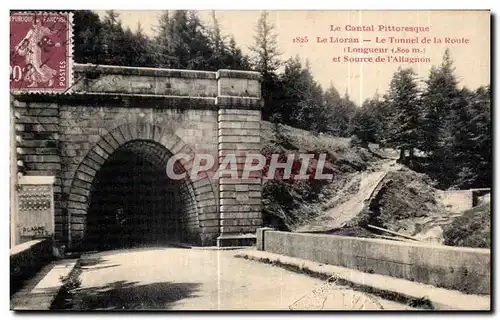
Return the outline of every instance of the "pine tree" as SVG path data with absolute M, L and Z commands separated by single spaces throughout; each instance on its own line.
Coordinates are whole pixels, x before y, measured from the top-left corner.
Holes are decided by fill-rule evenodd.
M 457 108 L 453 111 L 453 122 L 449 125 L 453 134 L 448 141 L 446 151 L 452 155 L 452 161 L 449 162 L 445 172 L 455 187 L 462 188 L 481 187 L 491 185 L 492 180 L 491 175 L 492 168 L 491 164 L 492 156 L 491 149 L 492 145 L 491 136 L 490 96 L 488 94 L 488 89 L 481 87 L 473 93 L 467 89 L 462 89 L 459 93 L 456 104 Z
M 283 123 L 300 128 L 307 129 L 314 132 L 323 132 L 327 130 L 328 124 L 327 110 L 325 107 L 323 99 L 323 91 L 321 87 L 313 78 L 308 61 L 304 67 L 298 56 L 288 60 L 285 64 L 285 69 L 283 74 L 280 79 L 281 95 L 277 104 L 280 108 L 276 110 L 283 122 Z
M 227 54 L 226 61 L 226 67 L 230 69 L 237 70 L 246 70 L 250 69 L 250 62 L 248 56 L 243 54 L 241 49 L 237 47 L 234 37 L 230 37 Z
M 167 9 L 167 11 L 163 11 L 158 20 L 158 24 L 154 27 L 155 35 L 151 43 L 153 60 L 155 61 L 157 67 L 168 68 L 168 61 L 170 61 L 169 52 L 168 35 L 170 31 L 170 13 Z
M 280 65 L 280 53 L 278 48 L 277 35 L 275 32 L 275 27 L 269 19 L 269 14 L 264 10 L 257 22 L 255 29 L 254 41 L 254 45 L 249 48 L 253 54 L 252 59 L 254 69 L 262 74 L 262 96 L 264 101 L 263 118 L 267 121 L 272 114 L 278 112 L 273 109 L 280 108 L 276 104 L 275 100 L 278 94 L 279 96 L 278 79 L 276 72 Z
M 130 40 L 130 37 L 126 36 L 117 12 L 113 10 L 107 10 L 102 23 L 103 25 L 103 39 L 105 51 L 103 64 L 116 65 L 129 65 L 128 56 L 129 58 L 129 53 L 124 48 L 124 42 Z
M 331 83 L 327 90 L 324 92 L 323 97 L 324 104 L 328 117 L 328 123 L 326 131 L 331 134 L 337 134 L 337 129 L 335 125 L 335 117 L 334 115 L 336 110 L 338 109 L 342 102 L 341 97 L 337 89 Z
M 444 144 L 447 136 L 450 137 L 450 124 L 453 120 L 449 119 L 457 101 L 458 96 L 457 81 L 454 75 L 454 69 L 450 51 L 446 48 L 440 68 L 432 67 L 427 82 L 426 80 L 427 87 L 422 96 L 423 116 L 422 126 L 423 134 L 419 148 L 432 154 L 436 153 Z
M 159 53 L 156 58 L 161 67 L 181 69 L 189 69 L 212 70 L 217 69 L 210 66 L 209 60 L 213 54 L 208 33 L 206 29 L 195 12 L 193 11 L 177 10 L 171 14 L 167 12 L 160 17 L 154 47 Z
M 74 30 L 74 61 L 81 63 L 91 63 L 98 64 L 103 63 L 104 46 L 103 39 L 104 35 L 102 29 L 103 27 L 98 15 L 90 10 L 76 10 L 73 12 Z
M 281 54 L 279 51 L 277 38 L 278 36 L 275 32 L 275 27 L 269 19 L 268 11 L 263 11 L 255 27 L 254 45 L 249 48 L 254 53 L 253 59 L 254 66 L 256 70 L 264 74 L 273 73 L 277 70 L 281 63 L 279 59 Z
M 340 99 L 340 103 L 334 106 L 332 112 L 331 116 L 332 120 L 331 121 L 332 133 L 337 136 L 346 137 L 349 135 L 349 124 L 357 108 L 355 104 L 351 101 L 347 91 L 346 91 L 344 95 L 345 96 Z
M 406 150 L 410 150 L 410 156 L 413 156 L 414 147 L 417 147 L 420 140 L 420 127 L 421 123 L 420 112 L 420 103 L 418 86 L 416 82 L 414 70 L 410 69 L 402 69 L 401 66 L 393 76 L 388 93 L 388 103 L 390 108 L 394 110 L 394 116 L 391 122 L 389 144 L 396 148 L 400 149 L 400 160 L 404 159 Z
M 215 11 L 212 11 L 211 14 L 212 22 L 212 26 L 210 30 L 210 40 L 212 48 L 212 55 L 210 58 L 210 65 L 217 69 L 221 69 L 226 68 L 226 59 L 227 55 L 226 50 L 225 40 L 221 32 L 220 27 Z
M 368 143 L 377 143 L 381 140 L 383 128 L 383 114 L 382 109 L 383 103 L 376 95 L 373 99 L 367 99 L 363 102 L 362 106 L 355 111 L 350 123 L 350 133 L 354 135 L 360 139 L 363 147 L 368 148 Z
M 156 62 L 152 53 L 153 49 L 151 42 L 148 36 L 144 32 L 142 26 L 140 22 L 138 22 L 136 31 L 133 35 L 131 44 L 133 48 L 130 50 L 133 54 L 133 58 L 132 65 L 139 67 L 156 67 Z

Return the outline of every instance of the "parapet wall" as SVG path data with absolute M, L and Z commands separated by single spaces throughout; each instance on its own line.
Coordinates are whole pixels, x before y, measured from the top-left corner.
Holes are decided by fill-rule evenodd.
M 35 239 L 10 248 L 10 272 L 11 294 L 20 289 L 22 282 L 31 277 L 37 272 L 53 258 L 53 243 L 51 239 Z
M 122 66 L 88 65 L 76 64 L 74 67 L 74 81 L 73 92 L 113 93 L 155 95 L 179 96 L 202 97 L 217 97 L 217 89 L 216 72 L 201 71 L 193 70 L 181 70 L 149 68 L 127 67 Z
M 369 273 L 375 273 L 395 277 L 475 294 L 490 294 L 490 250 L 447 246 L 408 243 L 388 240 L 296 233 L 275 231 L 264 228 L 257 231 L 257 249 L 265 251 L 358 270 Z

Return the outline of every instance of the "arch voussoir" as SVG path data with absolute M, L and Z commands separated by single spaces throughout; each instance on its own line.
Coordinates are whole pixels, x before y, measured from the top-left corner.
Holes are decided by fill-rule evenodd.
M 93 149 L 93 151 L 103 158 L 103 159 L 107 159 L 112 152 L 109 152 L 102 147 L 100 146 L 102 145 L 97 144 Z
M 117 130 L 119 130 L 124 138 L 125 142 L 127 142 L 133 140 L 132 134 L 130 132 L 130 124 L 126 123 L 128 124 L 123 124 L 117 127 Z
M 119 149 L 120 144 L 118 143 L 110 132 L 107 132 L 106 134 L 101 137 L 101 139 L 104 139 L 115 151 L 118 147 Z
M 150 140 L 152 136 L 151 133 L 151 127 L 148 123 L 144 122 L 139 122 L 137 125 L 138 134 L 138 138 L 141 139 L 146 140 Z
M 109 154 L 112 154 L 114 152 L 115 148 L 103 139 L 100 139 L 96 145 L 97 146 L 98 146 L 104 150 Z
M 131 124 L 127 126 L 129 130 L 130 136 L 131 134 L 131 139 L 128 141 L 137 140 L 135 139 L 140 139 L 139 134 L 138 128 L 137 124 Z
M 152 136 L 152 140 L 158 143 L 160 143 L 160 139 L 162 138 L 164 134 L 167 130 L 167 128 L 165 128 L 155 125 L 153 128 L 152 132 L 153 132 Z
M 186 153 L 191 159 L 187 161 L 176 161 L 175 167 L 186 174 L 185 178 L 178 183 L 182 195 L 181 208 L 182 213 L 180 219 L 187 221 L 185 226 L 189 229 L 188 234 L 191 240 L 196 241 L 195 237 L 201 237 L 200 233 L 202 228 L 199 217 L 200 213 L 199 198 L 201 196 L 205 206 L 215 203 L 215 194 L 210 195 L 210 189 L 214 190 L 208 177 L 202 178 L 201 190 L 197 191 L 197 185 L 192 182 L 189 176 L 195 154 L 194 150 L 179 137 L 168 127 L 163 127 L 145 122 L 137 122 L 121 124 L 103 135 L 85 156 L 76 169 L 69 188 L 67 204 L 70 223 L 69 229 L 71 233 L 70 242 L 84 238 L 85 228 L 86 215 L 93 197 L 92 192 L 95 178 L 106 161 L 119 149 L 125 146 L 143 159 L 148 159 L 152 164 L 166 167 L 168 159 L 176 153 Z M 208 216 L 203 216 L 205 220 Z
M 177 136 L 168 130 L 165 130 L 165 131 L 162 136 L 161 136 L 157 142 L 165 147 L 171 152 L 171 147 L 175 144 L 177 139 L 179 139 Z
M 69 200 L 71 201 L 83 203 L 87 203 L 88 201 L 88 197 L 86 196 L 81 195 L 74 192 L 75 193 L 70 194 L 69 196 Z
M 97 153 L 92 149 L 92 150 L 88 152 L 87 157 L 88 157 L 95 162 L 100 166 L 102 166 L 107 158 L 108 157 L 104 158 Z
M 127 142 L 126 138 L 124 137 L 119 128 L 120 127 L 116 127 L 116 128 L 110 131 L 110 135 L 114 138 L 115 142 L 116 140 L 120 146 Z

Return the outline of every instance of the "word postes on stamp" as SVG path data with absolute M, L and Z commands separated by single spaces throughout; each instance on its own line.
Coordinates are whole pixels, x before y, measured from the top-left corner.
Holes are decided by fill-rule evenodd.
M 64 93 L 70 90 L 72 83 L 72 14 L 68 12 L 11 12 L 10 19 L 10 90 L 17 93 L 22 92 Z

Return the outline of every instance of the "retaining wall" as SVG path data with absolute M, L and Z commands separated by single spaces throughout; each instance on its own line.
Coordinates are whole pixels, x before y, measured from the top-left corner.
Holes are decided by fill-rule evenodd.
M 369 273 L 374 273 L 396 277 L 469 293 L 482 294 L 490 294 L 490 250 L 481 249 L 410 243 L 387 240 L 297 233 L 274 231 L 264 228 L 257 231 L 257 249 L 265 251 L 358 270 Z
M 53 243 L 51 239 L 35 239 L 13 247 L 10 251 L 10 274 L 11 294 L 18 290 L 22 284 L 23 281 L 31 277 L 50 261 L 54 258 L 53 253 Z

